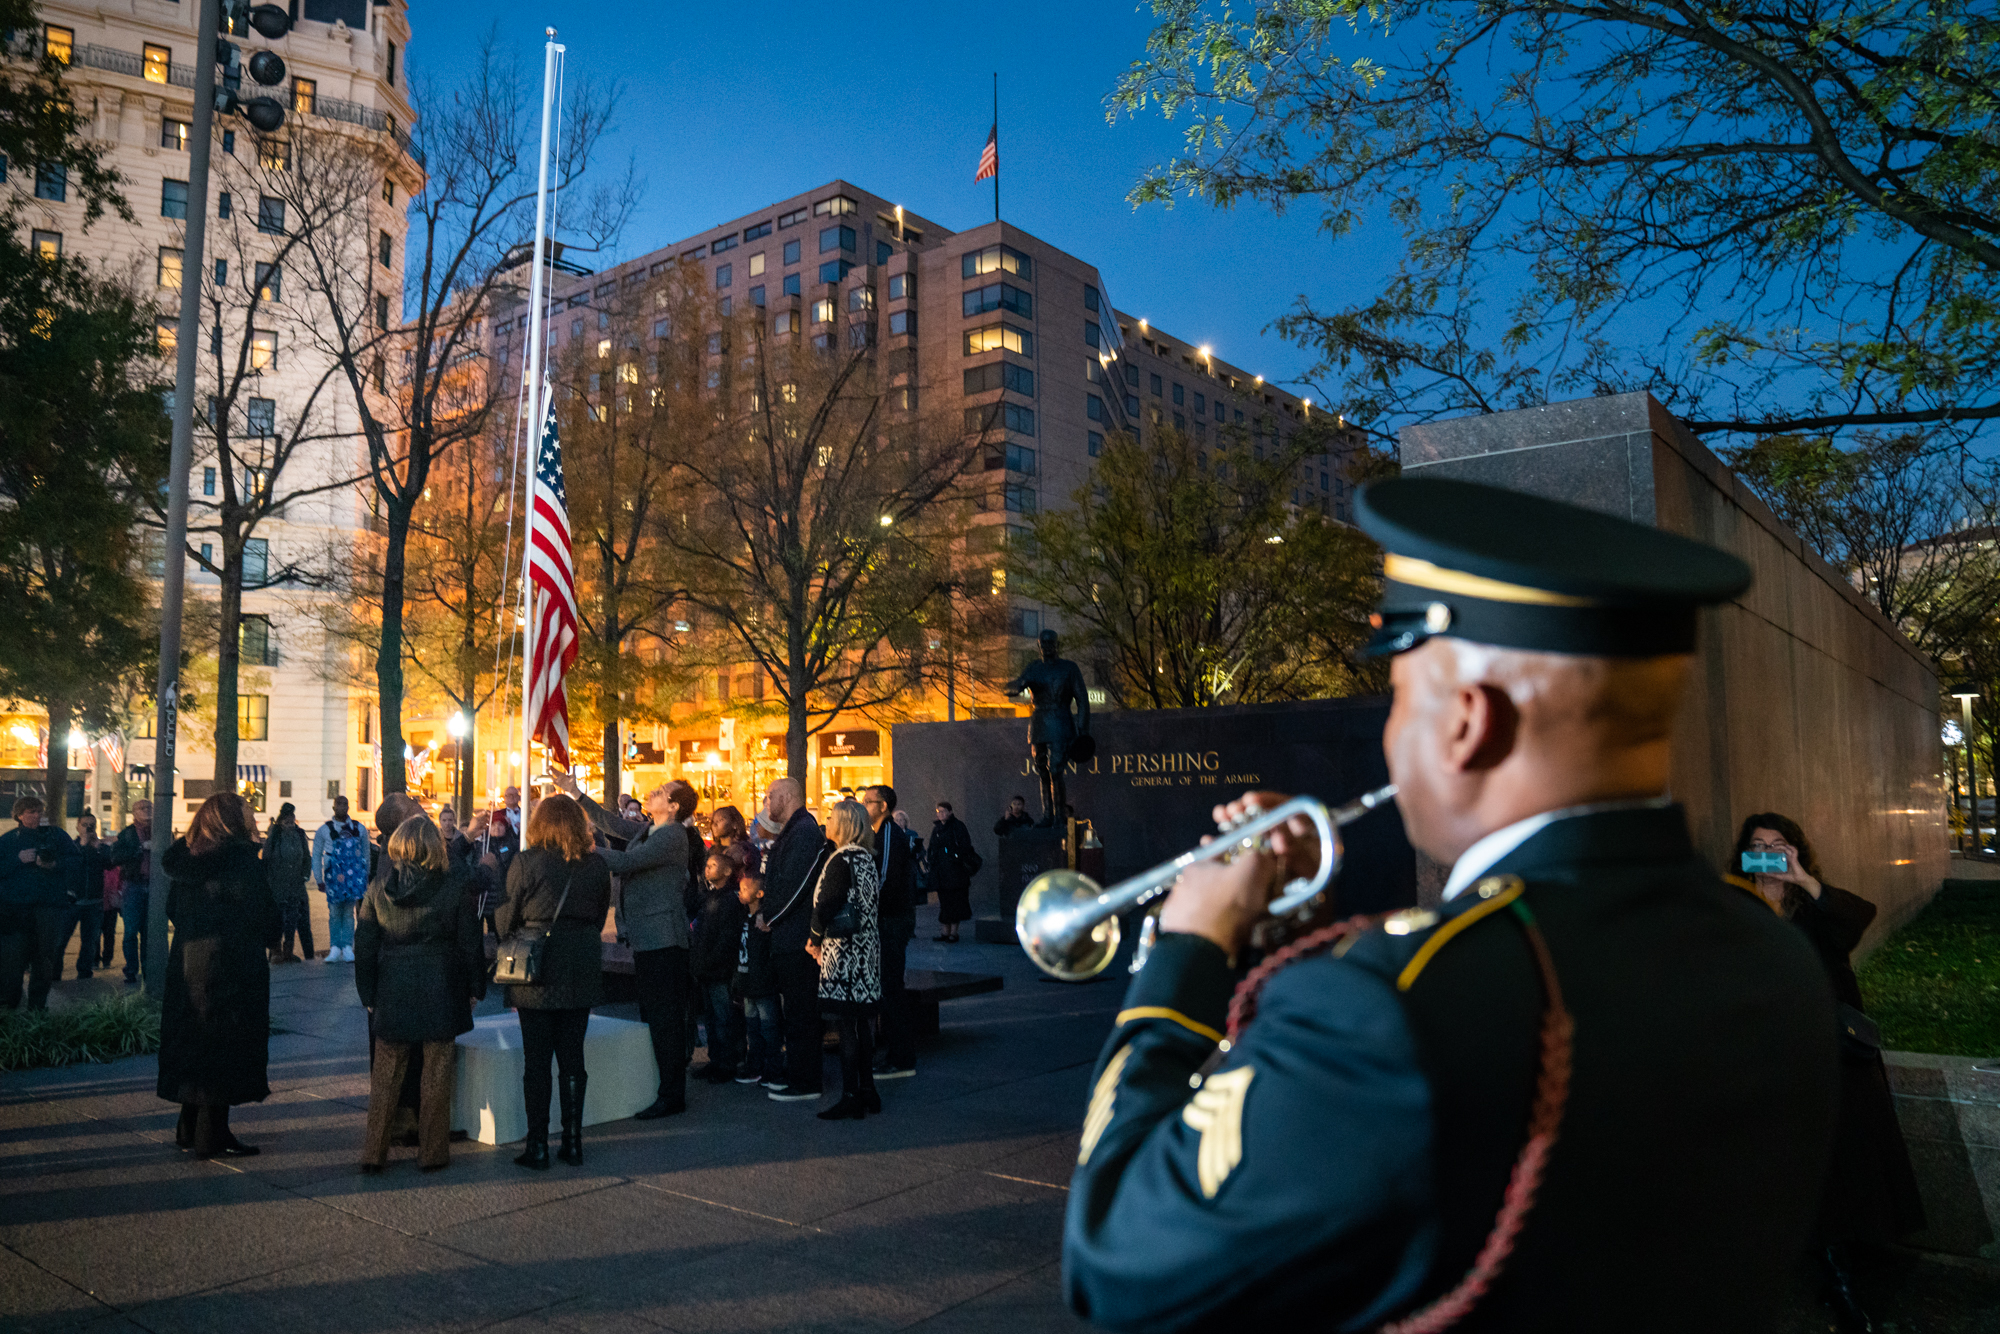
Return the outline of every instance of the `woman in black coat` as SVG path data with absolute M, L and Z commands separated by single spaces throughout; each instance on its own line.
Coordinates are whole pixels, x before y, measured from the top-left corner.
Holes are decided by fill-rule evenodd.
M 979 868 L 979 858 L 972 846 L 968 828 L 954 816 L 950 802 L 939 801 L 936 806 L 936 819 L 926 852 L 930 884 L 938 893 L 940 933 L 935 939 L 947 943 L 958 943 L 959 924 L 971 918 L 969 895 L 972 878 Z
M 1752 814 L 1742 824 L 1737 842 L 1737 880 L 1743 852 L 1780 853 L 1788 864 L 1783 874 L 1756 874 L 1747 880 L 1773 909 L 1803 931 L 1818 952 L 1840 1011 L 1842 1096 L 1833 1154 L 1818 1227 L 1827 1269 L 1838 1302 L 1858 1314 L 1848 1282 L 1844 1249 L 1855 1242 L 1888 1242 L 1925 1225 L 1921 1199 L 1896 1112 L 1873 1023 L 1866 1019 L 1862 995 L 1849 957 L 1879 910 L 1870 901 L 1823 882 L 1810 842 L 1799 825 L 1781 814 Z
M 387 870 L 374 882 L 360 905 L 355 941 L 357 990 L 370 1015 L 374 1045 L 369 1113 L 362 1155 L 363 1172 L 379 1173 L 386 1162 L 391 1125 L 413 1055 L 422 1052 L 418 1118 L 420 1165 L 426 1172 L 447 1167 L 456 1036 L 472 1029 L 471 1006 L 486 993 L 483 937 L 470 888 L 475 872 L 463 862 L 452 863 L 438 829 L 422 814 L 408 818 L 387 841 Z
M 493 917 L 502 941 L 517 932 L 547 933 L 534 985 L 509 985 L 506 1002 L 519 1012 L 525 1061 L 523 1083 L 529 1132 L 517 1164 L 543 1171 L 550 1167 L 547 1134 L 551 1090 L 550 1057 L 559 1065 L 562 1138 L 558 1156 L 572 1165 L 582 1165 L 581 1126 L 587 1079 L 583 1060 L 590 1007 L 603 1002 L 601 933 L 610 905 L 610 872 L 604 859 L 596 854 L 591 830 L 580 806 L 568 796 L 554 793 L 537 803 L 524 832 L 524 846 L 508 866 L 504 897 Z
M 186 835 L 167 850 L 162 863 L 170 882 L 166 909 L 173 933 L 164 990 L 157 1095 L 182 1107 L 176 1142 L 203 1158 L 251 1156 L 259 1150 L 236 1139 L 228 1127 L 228 1108 L 268 1097 L 269 979 L 268 951 L 278 943 L 281 919 L 252 835 L 249 812 L 241 796 L 225 791 L 205 800 Z

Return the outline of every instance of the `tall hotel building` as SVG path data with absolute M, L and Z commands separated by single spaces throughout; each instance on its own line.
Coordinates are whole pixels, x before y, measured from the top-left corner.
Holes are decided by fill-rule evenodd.
M 424 171 L 406 132 L 412 117 L 405 70 L 409 31 L 405 0 L 290 0 L 294 30 L 278 43 L 236 37 L 245 59 L 258 47 L 275 49 L 288 66 L 283 84 L 262 89 L 245 77 L 243 95 L 272 94 L 286 106 L 287 126 L 266 139 L 239 116 L 216 117 L 203 282 L 222 302 L 221 325 L 208 328 L 197 380 L 198 405 L 216 390 L 216 348 L 239 348 L 248 285 L 265 284 L 249 354 L 251 380 L 236 402 L 235 443 L 247 466 L 257 457 L 260 438 L 280 435 L 310 410 L 312 433 L 275 484 L 277 494 L 366 471 L 356 412 L 344 389 L 313 395 L 328 366 L 309 332 L 312 309 L 302 274 L 272 276 L 266 264 L 284 238 L 284 216 L 243 187 L 284 155 L 300 128 L 351 136 L 382 164 L 381 186 L 370 205 L 371 283 L 400 307 L 405 201 L 422 185 Z M 85 256 L 155 294 L 164 347 L 172 339 L 182 283 L 195 62 L 213 57 L 196 49 L 195 0 L 135 0 L 110 8 L 65 0 L 43 0 L 41 31 L 26 38 L 67 65 L 64 81 L 102 158 L 120 173 L 132 221 L 108 214 L 85 230 L 81 192 L 59 175 L 7 163 L 32 244 L 52 252 Z M 333 792 L 366 798 L 380 788 L 366 684 L 347 672 L 349 650 L 322 641 L 307 588 L 281 586 L 245 591 L 238 786 L 265 812 L 291 800 L 308 828 L 330 813 Z M 295 560 L 335 559 L 370 540 L 365 488 L 345 487 L 300 499 L 260 524 L 246 553 L 246 583 Z M 141 710 L 127 747 L 124 785 L 99 751 L 72 751 L 71 785 L 101 816 L 122 812 L 126 798 L 152 794 L 152 719 Z M 45 719 L 31 706 L 0 699 L 0 795 L 42 780 L 38 732 Z M 198 666 L 178 752 L 180 825 L 213 786 L 213 752 L 202 743 L 203 690 Z M 197 417 L 191 485 L 190 530 L 211 522 L 221 491 L 217 453 Z M 189 606 L 215 598 L 217 579 L 188 562 Z M 213 654 L 214 647 L 189 640 L 188 652 Z M 213 538 L 191 530 L 196 549 Z
M 1096 266 L 1002 220 L 958 233 L 845 181 L 836 180 L 597 274 L 552 273 L 551 359 L 577 339 L 596 344 L 613 296 L 680 261 L 700 263 L 721 311 L 762 310 L 773 332 L 828 336 L 849 347 L 851 324 L 865 323 L 893 384 L 922 385 L 925 415 L 966 416 L 968 435 L 981 431 L 986 486 L 999 501 L 974 518 L 972 549 L 999 551 L 1029 513 L 1072 503 L 1108 433 L 1173 425 L 1203 441 L 1240 427 L 1259 450 L 1290 435 L 1312 410 L 1304 401 L 1115 305 Z M 756 689 L 758 677 L 739 668 L 704 687 L 697 700 L 675 705 L 672 725 L 637 728 L 627 748 L 626 789 L 641 791 L 671 774 L 689 776 L 715 801 L 751 799 L 784 768 L 782 717 L 732 717 L 731 687 Z M 807 769 L 809 798 L 817 802 L 841 788 L 891 779 L 887 715 L 841 717 L 815 737 Z M 1299 467 L 1292 503 L 1345 521 L 1350 504 L 1340 458 L 1322 455 Z M 1017 668 L 1034 650 L 1034 637 L 1051 621 L 1045 608 L 998 589 L 1010 602 L 1010 638 L 998 651 Z M 512 378 L 522 373 L 528 316 L 524 305 L 495 310 L 494 364 Z M 988 685 L 956 692 L 957 717 L 1025 714 L 1026 706 L 1002 698 Z M 942 695 L 903 702 L 898 718 L 943 720 L 948 706 Z

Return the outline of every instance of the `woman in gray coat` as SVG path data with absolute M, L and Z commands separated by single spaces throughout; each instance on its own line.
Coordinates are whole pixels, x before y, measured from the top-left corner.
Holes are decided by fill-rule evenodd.
M 624 852 L 601 848 L 597 854 L 623 882 L 618 898 L 618 937 L 631 948 L 641 1017 L 647 1024 L 659 1074 L 658 1094 L 653 1104 L 635 1114 L 635 1119 L 654 1119 L 685 1111 L 685 1078 L 689 1049 L 689 933 L 688 832 L 676 819 L 666 786 L 649 793 L 645 805 L 654 822 L 650 826 L 615 815 L 581 792 L 569 775 L 556 773 L 552 781 L 576 800 L 595 826 L 609 836 L 628 842 Z
M 414 1051 L 422 1050 L 418 1123 L 421 1168 L 429 1172 L 447 1166 L 456 1036 L 472 1029 L 471 1005 L 486 993 L 483 935 L 475 910 L 474 872 L 465 863 L 451 863 L 439 830 L 421 813 L 406 819 L 386 842 L 387 870 L 370 888 L 360 905 L 355 940 L 357 990 L 372 1019 L 374 1050 L 370 1103 L 362 1159 L 363 1172 L 380 1172 L 386 1162 L 391 1122 Z
M 507 987 L 507 1003 L 519 1012 L 524 1058 L 523 1085 L 528 1134 L 517 1164 L 539 1170 L 550 1167 L 547 1135 L 551 1089 L 550 1058 L 559 1063 L 563 1161 L 581 1166 L 581 1125 L 587 1081 L 583 1051 L 591 1007 L 603 1001 L 601 932 L 610 902 L 610 871 L 594 848 L 588 824 L 575 801 L 556 793 L 539 802 L 528 819 L 522 851 L 513 858 L 507 873 L 504 898 L 495 912 L 495 925 L 502 939 L 524 929 L 547 934 L 534 984 Z

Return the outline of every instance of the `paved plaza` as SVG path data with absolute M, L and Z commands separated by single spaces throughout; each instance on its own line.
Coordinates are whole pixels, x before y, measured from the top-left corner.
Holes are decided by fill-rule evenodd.
M 385 1175 L 363 1178 L 356 1169 L 368 1095 L 364 1020 L 347 966 L 315 963 L 273 969 L 272 1098 L 238 1110 L 231 1124 L 263 1154 L 234 1162 L 196 1162 L 173 1147 L 174 1108 L 155 1097 L 153 1058 L 0 1076 L 0 1327 L 27 1332 L 333 1334 L 423 1329 L 657 1331 L 843 1330 L 1026 1331 L 1081 1329 L 1059 1301 L 1060 1225 L 1091 1064 L 1119 1003 L 1123 976 L 1080 987 L 1044 981 L 1014 946 L 932 944 L 934 909 L 924 909 L 909 966 L 1003 973 L 1003 992 L 944 1003 L 942 1033 L 924 1041 L 917 1077 L 881 1084 L 885 1113 L 858 1123 L 817 1121 L 812 1104 L 774 1104 L 756 1087 L 691 1083 L 689 1112 L 657 1123 L 622 1121 L 585 1130 L 586 1165 L 533 1173 L 512 1164 L 517 1147 L 457 1143 L 447 1172 L 420 1175 L 411 1149 L 396 1150 Z M 62 983 L 60 994 L 119 984 L 111 982 Z
M 943 1004 L 941 1034 L 923 1041 L 918 1076 L 881 1084 L 886 1113 L 862 1122 L 820 1123 L 811 1104 L 773 1104 L 758 1088 L 691 1082 L 689 1113 L 657 1123 L 617 1122 L 585 1130 L 586 1166 L 532 1174 L 511 1163 L 518 1147 L 457 1143 L 447 1172 L 419 1174 L 413 1149 L 397 1149 L 384 1176 L 362 1177 L 356 1167 L 368 1093 L 363 1018 L 348 965 L 302 964 L 273 970 L 272 1098 L 238 1110 L 231 1123 L 263 1154 L 234 1162 L 196 1162 L 172 1147 L 174 1108 L 155 1097 L 153 1058 L 0 1076 L 0 1331 L 34 1334 L 385 1334 L 390 1331 L 865 1331 L 894 1329 L 1015 1334 L 1083 1330 L 1059 1300 L 1060 1225 L 1091 1065 L 1125 988 L 1122 966 L 1085 987 L 1044 980 L 1013 945 L 932 944 L 934 908 L 921 909 L 909 966 L 1002 974 L 1005 990 Z M 2000 1264 L 1900 1251 L 1864 1276 L 1864 1295 L 1885 1334 L 1987 1334 L 2000 1329 Z M 1826 1334 L 1827 1312 L 1804 1302 L 1772 1334 Z M 59 985 L 56 1003 L 119 989 L 117 971 Z M 609 1005 L 599 1012 L 636 1019 L 635 1006 Z

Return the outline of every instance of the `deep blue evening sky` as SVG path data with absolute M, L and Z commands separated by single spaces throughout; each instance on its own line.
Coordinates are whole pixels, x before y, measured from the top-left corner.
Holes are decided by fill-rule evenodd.
M 538 88 L 542 27 L 555 22 L 569 51 L 570 73 L 621 80 L 625 87 L 612 156 L 636 155 L 646 194 L 616 258 L 639 254 L 839 175 L 957 231 L 991 219 L 991 183 L 971 179 L 991 120 L 991 74 L 1000 72 L 1002 214 L 1005 219 L 1096 264 L 1118 306 L 1276 382 L 1303 374 L 1311 358 L 1262 329 L 1307 291 L 1326 307 L 1366 297 L 1393 262 L 1393 231 L 1331 245 L 1305 212 L 1276 217 L 1258 206 L 1222 214 L 1204 203 L 1135 211 L 1124 197 L 1144 167 L 1171 154 L 1180 131 L 1154 115 L 1107 125 L 1102 99 L 1143 48 L 1151 16 L 1127 3 L 1018 3 L 971 6 L 901 3 L 846 7 L 806 4 L 594 5 L 412 0 L 412 73 L 448 86 L 466 72 L 479 34 L 495 21 Z

